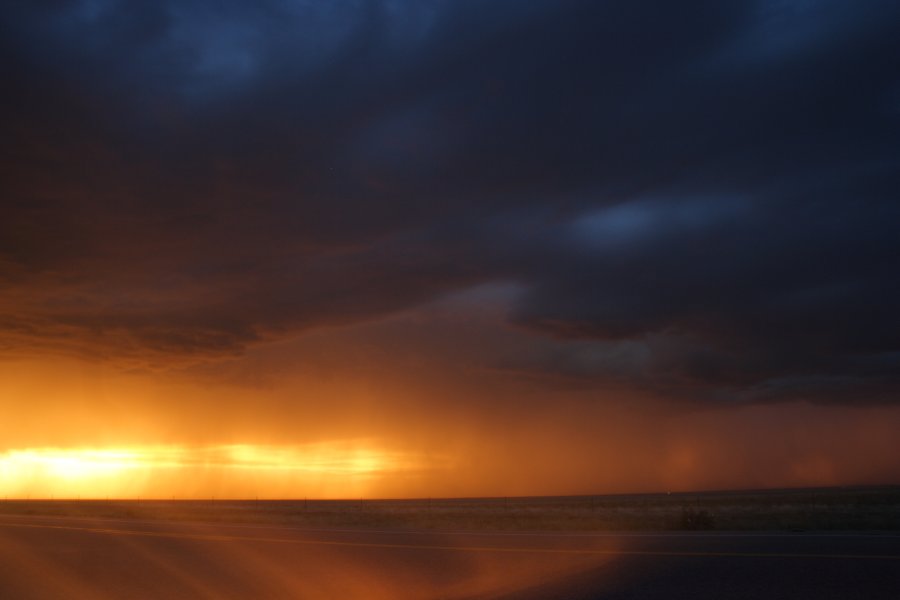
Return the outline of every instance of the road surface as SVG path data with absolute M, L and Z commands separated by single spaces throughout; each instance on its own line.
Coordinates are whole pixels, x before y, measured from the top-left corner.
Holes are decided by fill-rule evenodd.
M 377 600 L 495 598 L 506 600 L 677 599 L 810 598 L 817 600 L 857 598 L 895 600 L 900 597 L 900 534 L 821 534 L 635 533 L 595 534 L 419 532 L 302 529 L 274 526 L 0 515 L 0 598 L 12 600 L 51 599 L 306 599 Z

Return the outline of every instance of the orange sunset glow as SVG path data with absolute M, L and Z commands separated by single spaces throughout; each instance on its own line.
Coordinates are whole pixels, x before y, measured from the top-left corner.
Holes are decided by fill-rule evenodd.
M 604 405 L 591 401 L 592 392 L 578 389 L 554 392 L 552 406 L 542 406 L 542 397 L 514 382 L 484 390 L 486 375 L 471 371 L 470 380 L 440 376 L 429 364 L 400 353 L 377 357 L 378 368 L 358 363 L 340 379 L 327 376 L 336 367 L 320 357 L 318 370 L 282 374 L 265 385 L 214 384 L 145 373 L 129 373 L 72 360 L 22 361 L 2 366 L 1 397 L 28 400 L 5 405 L 5 415 L 18 423 L 7 429 L 0 455 L 0 498 L 185 498 L 403 498 L 614 493 L 881 483 L 900 468 L 895 448 L 900 412 L 892 407 L 818 407 L 799 402 L 743 406 L 724 410 L 684 410 L 650 398 L 615 391 Z M 311 336 L 309 345 L 337 359 L 378 334 L 415 323 L 418 315 L 396 317 L 376 328 L 342 332 L 343 340 L 321 344 L 321 334 Z M 301 343 L 290 348 L 301 355 L 308 351 Z M 432 310 L 431 318 L 455 320 Z
M 216 494 L 239 498 L 334 497 L 357 497 L 371 494 L 372 479 L 396 476 L 417 466 L 408 458 L 376 450 L 359 443 L 337 443 L 298 448 L 239 445 L 192 448 L 172 446 L 144 446 L 102 449 L 78 448 L 42 448 L 9 450 L 0 455 L 0 486 L 11 498 L 201 498 Z

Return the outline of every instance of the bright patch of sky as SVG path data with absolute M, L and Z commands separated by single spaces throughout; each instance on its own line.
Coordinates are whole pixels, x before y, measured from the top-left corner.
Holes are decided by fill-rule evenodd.
M 572 221 L 570 226 L 575 239 L 580 243 L 589 247 L 623 246 L 638 245 L 666 235 L 699 231 L 738 217 L 748 209 L 748 202 L 734 198 L 703 198 L 686 200 L 642 199 L 606 207 L 583 214 Z
M 357 36 L 372 36 L 382 49 L 406 51 L 426 38 L 435 19 L 439 2 L 425 2 L 354 0 L 319 2 L 293 0 L 265 7 L 206 5 L 171 4 L 170 12 L 173 20 L 169 33 L 169 43 L 188 52 L 193 58 L 190 75 L 192 79 L 185 88 L 189 95 L 201 95 L 248 83 L 270 63 L 290 63 L 293 75 L 302 75 L 320 68 L 337 55 Z
M 848 3 L 835 0 L 761 0 L 758 5 L 756 14 L 744 36 L 736 39 L 730 56 L 750 62 L 761 61 L 783 61 L 785 57 L 803 53 L 832 38 L 835 30 L 846 29 L 856 21 L 860 21 L 866 14 L 866 10 L 859 10 L 855 3 Z

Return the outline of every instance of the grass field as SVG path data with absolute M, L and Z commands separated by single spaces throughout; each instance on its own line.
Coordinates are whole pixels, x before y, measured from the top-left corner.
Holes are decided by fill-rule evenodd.
M 849 530 L 862 531 L 900 531 L 900 486 L 658 494 L 549 497 L 393 500 L 69 500 L 0 500 L 0 515 L 44 515 L 286 524 L 308 527 L 337 527 L 448 530 L 592 531 L 679 530 L 780 531 L 804 530 L 809 531 Z

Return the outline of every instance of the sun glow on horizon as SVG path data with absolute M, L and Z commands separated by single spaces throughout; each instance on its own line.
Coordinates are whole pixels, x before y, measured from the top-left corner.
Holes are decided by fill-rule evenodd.
M 238 444 L 200 446 L 155 445 L 112 448 L 39 448 L 11 449 L 0 453 L 0 495 L 9 498 L 142 498 L 255 497 L 355 497 L 366 493 L 378 479 L 424 468 L 421 460 L 407 454 L 379 449 L 375 444 L 353 441 L 340 441 L 293 446 Z

